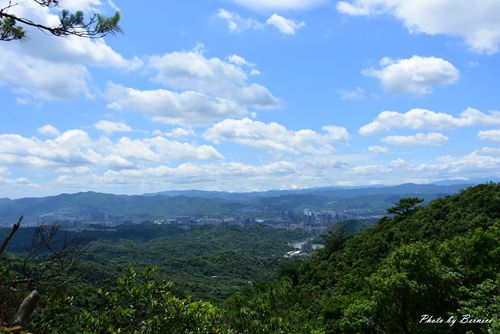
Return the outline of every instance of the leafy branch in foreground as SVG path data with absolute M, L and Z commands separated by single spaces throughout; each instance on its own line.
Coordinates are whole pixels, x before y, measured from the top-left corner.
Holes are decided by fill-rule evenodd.
M 19 17 L 9 11 L 18 4 L 10 2 L 6 7 L 0 9 L 0 41 L 7 41 L 26 39 L 26 31 L 23 26 L 33 27 L 55 36 L 67 36 L 71 35 L 80 37 L 93 38 L 101 38 L 111 33 L 123 32 L 119 26 L 120 18 L 120 13 L 118 12 L 111 16 L 105 16 L 98 13 L 93 13 L 87 20 L 82 10 L 73 13 L 65 9 L 61 9 L 59 17 L 60 21 L 59 25 L 53 26 L 31 20 L 23 17 Z M 60 0 L 32 0 L 43 7 L 56 7 L 60 5 Z
M 211 303 L 178 298 L 174 295 L 172 282 L 158 279 L 153 277 L 154 269 L 151 268 L 140 274 L 131 269 L 118 279 L 115 287 L 109 290 L 98 289 L 96 293 L 96 303 L 89 307 L 78 305 L 76 300 L 71 297 L 66 297 L 61 300 L 57 298 L 49 300 L 50 307 L 45 308 L 45 312 L 40 314 L 33 328 L 35 332 L 66 333 L 82 332 L 87 333 L 170 333 L 228 334 L 235 333 L 223 324 L 220 310 Z

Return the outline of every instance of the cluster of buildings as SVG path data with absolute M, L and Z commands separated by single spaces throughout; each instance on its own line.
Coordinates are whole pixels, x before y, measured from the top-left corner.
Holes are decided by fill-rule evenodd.
M 111 227 L 123 224 L 192 225 L 238 226 L 244 226 L 252 224 L 260 224 L 276 228 L 293 229 L 301 229 L 313 232 L 321 232 L 337 222 L 352 219 L 359 219 L 378 218 L 382 217 L 369 212 L 365 212 L 361 210 L 339 211 L 320 211 L 308 208 L 306 208 L 301 211 L 288 210 L 273 214 L 267 213 L 252 212 L 245 216 L 237 215 L 222 215 L 197 217 L 185 215 L 172 218 L 161 218 L 153 220 L 141 218 L 130 218 L 126 219 L 113 217 L 107 212 L 98 210 L 89 212 L 86 219 L 71 217 L 71 214 L 64 212 L 54 212 L 43 216 L 33 221 L 25 221 L 25 226 L 35 226 L 41 224 L 48 224 L 57 223 L 63 228 L 69 230 L 78 230 L 91 229 L 97 225 L 104 227 Z

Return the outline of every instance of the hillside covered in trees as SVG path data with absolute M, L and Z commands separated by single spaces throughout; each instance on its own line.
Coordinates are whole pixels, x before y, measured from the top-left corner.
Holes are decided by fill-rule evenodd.
M 27 291 L 33 288 L 39 288 L 43 297 L 30 322 L 24 327 L 38 333 L 330 333 L 499 333 L 500 307 L 500 184 L 485 184 L 467 189 L 459 194 L 438 199 L 426 206 L 413 206 L 418 200 L 401 201 L 390 210 L 393 214 L 380 220 L 377 224 L 351 237 L 341 228 L 324 236 L 324 248 L 317 251 L 306 261 L 283 265 L 278 276 L 273 280 L 254 284 L 234 294 L 222 302 L 201 301 L 189 296 L 176 297 L 173 283 L 151 270 L 140 273 L 132 269 L 124 273 L 115 286 L 95 286 L 84 294 L 75 295 L 71 286 L 26 286 Z M 16 259 L 8 254 L 1 258 L 1 294 L 13 299 L 1 298 L 2 308 L 16 298 L 6 290 L 8 280 L 16 279 Z

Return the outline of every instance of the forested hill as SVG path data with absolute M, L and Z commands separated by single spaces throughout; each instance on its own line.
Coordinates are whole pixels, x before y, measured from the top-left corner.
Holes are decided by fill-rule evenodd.
M 76 287 L 41 287 L 44 299 L 27 328 L 36 333 L 240 333 L 245 334 L 264 333 L 312 333 L 316 334 L 339 333 L 500 333 L 500 195 L 500 184 L 483 184 L 465 190 L 459 194 L 435 200 L 427 206 L 417 206 L 418 198 L 403 199 L 390 210 L 393 214 L 381 220 L 375 225 L 351 237 L 341 229 L 324 236 L 324 247 L 306 260 L 284 265 L 275 280 L 251 285 L 218 304 L 176 297 L 172 284 L 148 272 L 141 275 L 131 270 L 117 281 L 116 286 L 96 288 L 94 292 L 85 289 L 85 298 L 70 293 Z M 3 270 L 7 275 L 0 276 L 0 284 L 16 267 L 10 269 L 6 262 Z M 147 246 L 138 253 L 147 252 Z
M 419 333 L 500 333 L 498 317 L 500 313 L 500 184 L 487 184 L 470 188 L 457 195 L 435 200 L 428 206 L 401 211 L 392 218 L 384 218 L 376 225 L 352 237 L 346 237 L 340 230 L 325 237 L 325 248 L 315 253 L 311 259 L 300 266 L 284 268 L 281 280 L 248 291 L 234 296 L 227 301 L 225 306 L 227 318 L 232 327 L 243 333 L 255 333 L 254 327 L 262 328 L 261 332 L 296 333 Z M 425 314 L 448 321 L 456 319 L 455 325 L 419 323 Z M 493 319 L 494 324 L 459 324 L 463 317 L 469 313 L 471 319 L 488 320 Z

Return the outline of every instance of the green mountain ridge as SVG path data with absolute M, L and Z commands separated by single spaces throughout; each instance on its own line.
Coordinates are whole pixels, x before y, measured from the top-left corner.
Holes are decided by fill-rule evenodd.
M 0 223 L 9 224 L 22 213 L 29 222 L 47 219 L 66 219 L 89 220 L 95 212 L 104 212 L 109 219 L 144 219 L 173 218 L 187 215 L 195 217 L 210 215 L 246 214 L 250 212 L 267 212 L 278 213 L 282 211 L 292 210 L 299 211 L 305 208 L 324 210 L 372 209 L 383 213 L 386 208 L 390 206 L 401 197 L 420 196 L 428 200 L 460 191 L 466 185 L 455 185 L 447 186 L 406 184 L 392 187 L 379 187 L 352 189 L 337 189 L 323 188 L 294 191 L 274 191 L 259 193 L 235 193 L 190 191 L 186 192 L 175 192 L 175 196 L 169 196 L 160 194 L 144 196 L 140 195 L 118 195 L 93 192 L 85 192 L 37 198 L 25 198 L 13 200 L 0 200 Z M 188 195 L 196 195 L 201 197 L 193 197 Z

